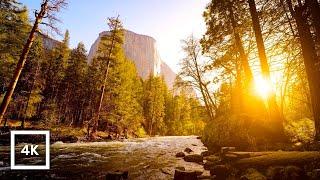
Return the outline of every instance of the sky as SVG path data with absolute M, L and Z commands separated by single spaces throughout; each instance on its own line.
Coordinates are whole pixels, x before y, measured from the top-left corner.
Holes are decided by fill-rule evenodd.
M 191 34 L 200 39 L 205 30 L 205 25 L 202 16 L 205 6 L 211 0 L 68 0 L 68 7 L 60 12 L 58 16 L 62 22 L 58 25 L 63 33 L 67 28 L 70 33 L 70 43 L 71 47 L 75 47 L 80 42 L 84 43 L 88 52 L 100 32 L 108 30 L 107 21 L 107 17 L 114 17 L 119 14 L 123 24 L 124 28 L 140 34 L 148 35 L 156 39 L 159 52 L 161 57 L 175 72 L 179 72 L 179 62 L 183 57 L 183 53 L 181 49 L 181 40 L 191 35 Z M 23 4 L 27 6 L 31 14 L 35 9 L 39 9 L 41 0 L 20 0 Z M 62 39 L 56 35 L 55 39 Z M 31 20 L 34 17 L 30 16 Z

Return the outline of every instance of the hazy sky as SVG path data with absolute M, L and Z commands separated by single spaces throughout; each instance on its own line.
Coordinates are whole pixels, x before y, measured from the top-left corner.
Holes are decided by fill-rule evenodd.
M 62 31 L 69 30 L 71 38 L 71 46 L 75 47 L 79 41 L 84 43 L 88 52 L 100 32 L 108 29 L 106 21 L 107 17 L 111 17 L 119 14 L 125 28 L 134 32 L 151 36 L 157 40 L 157 45 L 162 58 L 174 71 L 178 72 L 178 61 L 182 58 L 181 45 L 181 40 L 192 34 L 197 37 L 201 37 L 204 32 L 205 27 L 202 16 L 202 13 L 206 5 L 211 0 L 68 0 L 69 4 L 66 10 L 64 10 L 58 15 L 63 23 L 59 25 Z M 20 0 L 23 4 L 27 5 L 31 13 L 39 8 L 41 0 Z

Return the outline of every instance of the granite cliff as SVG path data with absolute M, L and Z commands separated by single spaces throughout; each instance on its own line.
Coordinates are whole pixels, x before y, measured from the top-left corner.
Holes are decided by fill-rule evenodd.
M 172 70 L 161 58 L 156 45 L 156 40 L 152 37 L 135 33 L 131 31 L 125 30 L 125 39 L 123 47 L 125 52 L 126 56 L 135 63 L 139 76 L 143 78 L 143 79 L 147 78 L 151 74 L 158 76 L 163 76 L 168 86 L 172 89 L 176 75 Z M 93 44 L 90 49 L 88 57 L 88 60 L 90 63 L 95 54 L 101 37 L 108 33 L 107 31 L 100 33 L 98 38 Z

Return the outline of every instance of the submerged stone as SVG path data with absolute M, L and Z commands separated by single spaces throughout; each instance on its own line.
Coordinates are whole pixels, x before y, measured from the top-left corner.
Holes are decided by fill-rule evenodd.
M 201 155 L 195 154 L 191 154 L 193 155 L 188 155 L 184 157 L 184 160 L 188 162 L 195 162 L 200 163 L 198 162 L 203 162 L 203 157 Z
M 127 180 L 129 177 L 128 171 L 116 171 L 114 172 L 108 172 L 106 176 L 106 180 Z
M 241 176 L 240 180 L 267 180 L 267 178 L 262 174 L 255 169 L 251 168 L 250 169 L 249 168 L 243 176 Z
M 230 168 L 225 165 L 218 165 L 214 166 L 211 170 L 210 168 L 210 173 L 211 175 L 215 175 L 217 179 L 226 179 L 228 176 L 230 172 Z
M 193 151 L 193 150 L 189 148 L 185 148 L 185 150 L 184 151 L 188 153 L 194 152 Z
M 176 155 L 176 157 L 185 157 L 185 154 L 182 152 L 178 152 Z
M 184 171 L 176 169 L 174 175 L 174 180 L 197 180 L 197 172 L 195 171 Z

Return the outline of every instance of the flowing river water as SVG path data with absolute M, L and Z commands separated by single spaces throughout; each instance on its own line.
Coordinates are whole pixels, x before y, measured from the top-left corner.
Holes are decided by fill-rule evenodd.
M 182 152 L 188 147 L 195 151 L 191 153 L 199 154 L 206 150 L 201 141 L 194 136 L 168 136 L 164 137 L 157 137 L 145 138 L 129 139 L 122 142 L 102 142 L 80 143 L 65 143 L 57 142 L 51 145 L 50 149 L 51 163 L 50 171 L 20 171 L 10 170 L 9 146 L 0 146 L 0 179 L 7 178 L 14 176 L 25 177 L 40 176 L 41 178 L 64 179 L 104 179 L 106 173 L 110 171 L 128 171 L 130 179 L 152 180 L 153 179 L 173 179 L 174 169 L 182 166 L 189 170 L 193 170 L 204 171 L 201 164 L 186 162 L 181 158 L 176 158 L 175 153 Z M 29 164 L 39 164 L 43 163 L 43 159 L 35 157 L 31 158 L 19 158 L 21 162 L 26 162 Z M 44 151 L 41 149 L 40 154 Z M 23 146 L 23 144 L 17 146 Z M 209 172 L 203 172 L 206 174 Z

